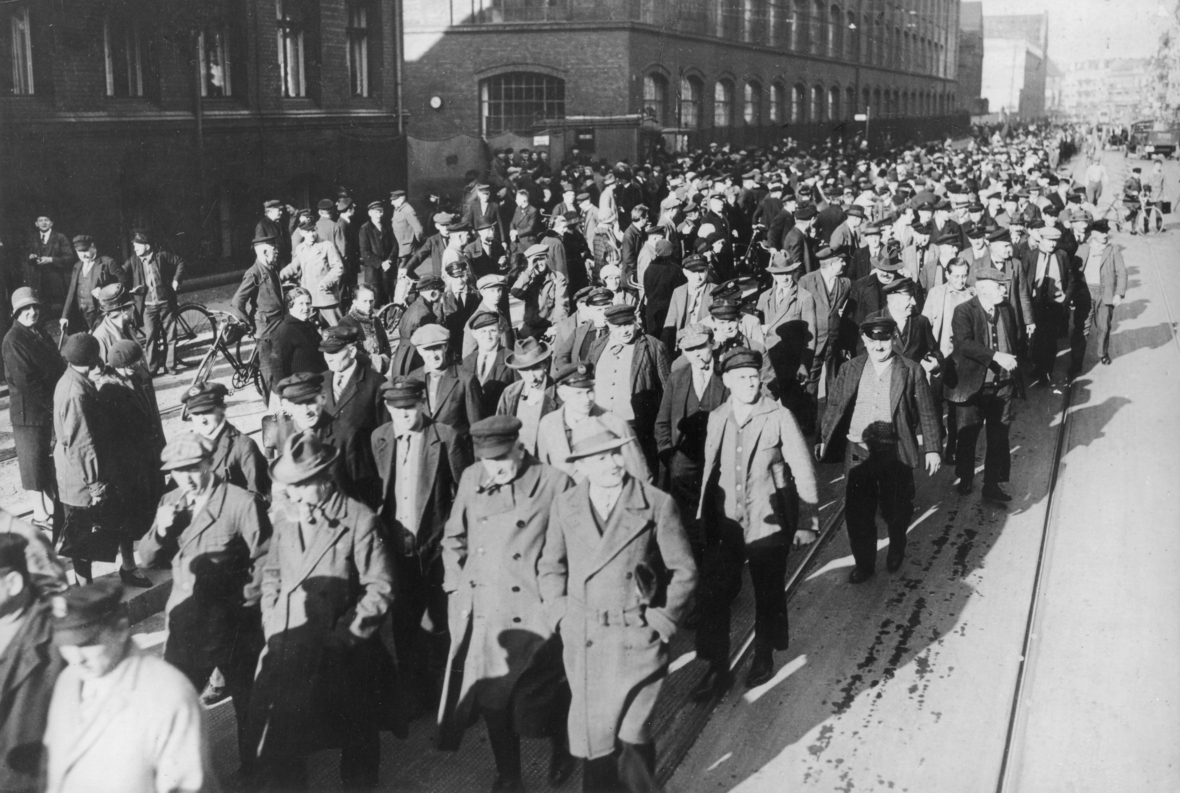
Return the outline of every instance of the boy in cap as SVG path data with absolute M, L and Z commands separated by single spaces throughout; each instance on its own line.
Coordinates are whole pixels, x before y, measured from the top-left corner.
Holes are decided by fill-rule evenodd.
M 264 642 L 259 607 L 261 572 L 271 528 L 263 503 L 247 491 L 224 480 L 218 473 L 209 439 L 191 432 L 174 438 L 163 451 L 161 469 L 170 474 L 177 487 L 160 498 L 151 527 L 138 546 L 146 567 L 172 568 L 172 589 L 165 609 L 168 635 L 163 658 L 182 672 L 198 691 L 202 691 L 218 669 L 226 691 L 232 698 L 238 726 L 239 755 L 247 778 L 252 770 L 253 751 L 245 740 L 249 698 L 257 660 Z
M 219 382 L 197 383 L 183 394 L 181 399 L 193 424 L 194 431 L 210 443 L 213 470 L 220 480 L 248 491 L 263 503 L 270 503 L 271 485 L 265 459 L 255 442 L 227 420 L 225 399 L 229 390 Z
M 440 544 L 460 477 L 470 461 L 464 445 L 450 427 L 433 421 L 428 414 L 425 386 L 418 380 L 400 376 L 382 387 L 382 396 L 389 419 L 371 433 L 371 449 L 382 485 L 377 509 L 386 533 L 396 587 L 393 611 L 393 630 L 404 668 L 409 674 L 406 690 L 433 692 L 424 696 L 420 706 L 431 708 L 442 684 L 446 648 L 447 614 Z
M 745 683 L 751 688 L 767 682 L 774 673 L 773 652 L 787 648 L 788 632 L 785 585 L 787 555 L 792 544 L 815 541 L 818 528 L 816 483 L 813 461 L 794 416 L 762 390 L 762 354 L 745 348 L 730 351 L 721 361 L 722 378 L 730 398 L 708 416 L 701 491 L 696 514 L 706 530 L 702 588 L 698 599 L 700 620 L 696 638 L 697 657 L 707 662 L 710 668 L 691 696 L 701 701 L 723 693 L 729 685 L 730 606 L 740 590 L 744 563 L 749 562 L 755 598 L 754 657 Z M 753 455 L 737 451 L 744 448 L 754 450 Z M 798 513 L 790 502 L 797 498 Z
M 488 312 L 481 312 L 472 318 L 472 332 L 477 344 L 477 349 L 462 359 L 460 367 L 466 374 L 477 379 L 481 387 L 483 415 L 493 414 L 504 389 L 517 379 L 514 370 L 505 363 L 510 353 L 501 344 L 499 321 L 499 314 Z
M 123 589 L 119 583 L 104 579 L 94 584 L 70 589 L 54 605 L 54 644 L 68 665 L 56 681 L 44 738 L 48 776 L 46 790 L 61 793 L 76 791 L 118 791 L 122 793 L 155 793 L 163 779 L 175 790 L 200 791 L 217 789 L 217 778 L 211 763 L 204 712 L 190 681 L 169 663 L 141 649 L 132 640 L 127 615 L 121 604 Z
M 71 274 L 63 306 L 63 312 L 59 322 L 62 329 L 75 332 L 91 330 L 97 326 L 102 318 L 97 294 L 100 289 L 109 285 L 122 282 L 123 272 L 110 257 L 99 255 L 93 239 L 90 235 L 78 235 L 73 238 L 73 246 L 78 259 Z
M 439 711 L 441 748 L 456 749 L 462 732 L 476 712 L 484 718 L 496 767 L 495 790 L 521 790 L 520 737 L 549 737 L 552 742 L 548 781 L 558 787 L 571 775 L 574 766 L 566 744 L 564 723 L 570 696 L 560 656 L 561 645 L 543 607 L 537 570 L 555 499 L 574 484 L 562 471 L 541 463 L 519 443 L 520 421 L 514 417 L 497 415 L 482 420 L 471 427 L 477 463 L 463 473 L 441 544 L 451 641 L 444 698 Z M 459 659 L 463 658 L 461 683 L 457 678 Z
M 547 533 L 538 565 L 540 591 L 548 624 L 562 633 L 564 666 L 572 694 L 567 727 L 571 754 L 583 758 L 583 790 L 658 791 L 652 717 L 670 661 L 669 645 L 682 620 L 697 579 L 696 566 L 673 498 L 629 472 L 622 450 L 631 442 L 592 418 L 577 429 L 567 461 L 583 475 L 578 486 L 556 496 L 548 518 Z
M 422 361 L 422 366 L 410 372 L 409 376 L 425 383 L 428 414 L 434 421 L 449 426 L 461 439 L 465 439 L 470 425 L 484 417 L 482 390 L 478 379 L 450 361 L 450 332 L 444 327 L 435 323 L 421 326 L 414 334 L 411 341 Z
M 134 299 L 144 332 L 148 371 L 153 375 L 161 368 L 168 374 L 190 365 L 176 359 L 176 342 L 177 291 L 184 278 L 185 264 L 181 258 L 169 251 L 155 251 L 146 231 L 136 230 L 132 236 L 133 254 L 124 265 L 124 278 Z M 164 352 L 164 361 L 160 360 L 160 347 Z
M 877 548 L 876 514 L 879 508 L 887 524 L 889 537 L 888 571 L 897 571 L 904 560 L 907 527 L 913 514 L 914 469 L 924 465 L 913 428 L 921 427 L 925 469 L 931 477 L 941 467 L 939 418 L 921 366 L 895 352 L 896 323 L 888 316 L 868 320 L 859 327 L 867 351 L 851 360 L 842 369 L 825 413 L 816 456 L 821 462 L 834 462 L 844 458 L 846 485 L 846 524 L 855 564 L 847 580 L 854 585 L 865 581 L 874 573 Z
M 274 511 L 274 531 L 261 578 L 261 608 L 267 645 L 260 659 L 250 702 L 248 745 L 256 748 L 263 787 L 286 790 L 308 789 L 306 755 L 325 748 L 341 748 L 340 775 L 344 789 L 376 787 L 380 763 L 380 728 L 394 728 L 398 714 L 390 688 L 397 678 L 392 661 L 377 635 L 387 617 L 393 595 L 391 564 L 378 519 L 368 507 L 339 491 L 332 474 L 339 452 L 313 432 L 299 432 L 287 440 L 281 456 L 271 465 L 271 477 L 285 489 L 290 506 Z

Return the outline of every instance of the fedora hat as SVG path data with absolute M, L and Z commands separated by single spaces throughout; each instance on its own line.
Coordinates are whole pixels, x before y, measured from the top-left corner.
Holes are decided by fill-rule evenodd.
M 314 432 L 306 431 L 291 436 L 287 441 L 280 456 L 269 466 L 272 479 L 283 484 L 299 484 L 329 469 L 335 462 L 339 454 L 338 450 L 333 446 L 324 444 Z
M 508 367 L 515 369 L 523 369 L 530 368 L 547 359 L 551 356 L 552 351 L 549 345 L 532 337 L 529 337 L 516 342 L 513 352 L 506 356 L 505 363 Z
M 765 271 L 772 274 L 783 274 L 792 272 L 802 267 L 802 263 L 799 259 L 792 260 L 787 252 L 783 251 L 775 251 L 771 256 L 771 261 Z
M 566 462 L 573 462 L 580 459 L 618 449 L 630 442 L 630 438 L 620 437 L 596 419 L 590 419 L 578 425 L 572 440 L 570 453 L 566 458 Z
M 97 295 L 100 304 L 100 308 L 103 313 L 107 313 L 133 305 L 133 300 L 131 296 L 125 289 L 122 284 L 116 283 L 101 288 Z

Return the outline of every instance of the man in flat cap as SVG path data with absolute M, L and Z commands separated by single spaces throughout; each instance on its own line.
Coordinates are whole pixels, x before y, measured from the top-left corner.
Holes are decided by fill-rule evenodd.
M 455 248 L 456 254 L 468 243 L 465 234 L 452 235 L 452 229 L 460 224 L 459 220 L 449 212 L 440 212 L 433 215 L 432 220 L 436 232 L 426 239 L 405 263 L 404 267 L 417 273 L 420 279 L 428 275 L 439 277 L 443 275 L 444 253 L 448 248 Z M 469 225 L 466 231 L 471 231 Z
M 1031 298 L 1032 316 L 1024 318 L 1026 323 L 1032 326 L 1029 354 L 1033 366 L 1032 381 L 1051 381 L 1056 357 L 1059 336 L 1063 336 L 1075 287 L 1074 268 L 1067 254 L 1057 246 L 1062 236 L 1059 228 L 1046 226 L 1038 230 L 1039 242 L 1025 254 L 1023 275 L 1027 278 Z
M 393 354 L 389 376 L 404 376 L 420 365 L 421 361 L 410 339 L 422 325 L 443 323 L 445 316 L 445 310 L 442 300 L 443 286 L 440 279 L 430 276 L 420 280 L 416 274 L 409 270 L 398 270 L 396 290 L 406 306 L 398 321 L 398 334 L 396 339 L 391 339 Z
M 219 787 L 211 761 L 204 711 L 190 682 L 170 663 L 136 647 L 122 602 L 123 588 L 119 583 L 104 579 L 94 584 L 70 589 L 54 603 L 54 643 L 68 666 L 57 679 L 50 707 L 44 742 L 47 755 L 47 792 L 64 793 L 103 791 L 126 793 L 156 793 L 162 784 L 176 791 L 216 791 Z
M 583 790 L 659 791 L 655 777 L 656 751 L 651 720 L 670 661 L 669 644 L 680 625 L 696 583 L 696 566 L 673 498 L 630 473 L 621 450 L 631 442 L 592 418 L 578 427 L 567 459 L 583 476 L 578 486 L 557 496 L 550 511 L 546 538 L 538 565 L 540 591 L 549 625 L 562 634 L 564 666 L 572 694 L 567 727 L 571 754 L 583 758 Z
M 766 271 L 774 277 L 772 286 L 759 297 L 757 306 L 763 317 L 762 328 L 767 353 L 781 397 L 785 399 L 788 394 L 794 394 L 802 424 L 806 427 L 815 423 L 814 409 L 802 403 L 810 401 L 798 398 L 808 383 L 816 351 L 818 333 L 817 307 L 812 293 L 799 287 L 799 281 L 802 274 L 802 262 L 788 260 L 785 253 L 775 251 Z M 816 252 L 817 261 L 823 263 L 838 253 L 829 248 L 822 248 Z
M 900 569 L 906 549 L 906 531 L 913 513 L 914 469 L 924 466 L 930 476 L 939 470 L 941 436 L 939 420 L 922 366 L 895 352 L 896 322 L 887 315 L 868 320 L 859 327 L 866 350 L 843 366 L 825 412 L 816 455 L 823 463 L 844 460 L 846 487 L 846 524 L 855 565 L 849 576 L 849 583 L 860 584 L 874 574 L 877 550 L 876 514 L 879 508 L 888 526 L 889 546 L 886 565 L 890 572 Z M 921 430 L 921 447 L 914 431 Z
M 1083 317 L 1081 339 L 1075 326 L 1071 339 L 1071 365 L 1080 371 L 1084 360 L 1086 340 L 1092 328 L 1096 333 L 1098 344 L 1097 351 L 1102 364 L 1110 365 L 1109 344 L 1114 309 L 1124 300 L 1127 286 L 1127 274 L 1121 248 L 1110 241 L 1109 220 L 1101 219 L 1090 224 L 1088 238 L 1078 248 L 1075 267 L 1081 274 L 1089 293 L 1091 311 Z M 1080 285 L 1076 291 L 1075 306 L 1082 305 Z M 1080 319 L 1075 308 L 1075 323 Z
M 605 315 L 605 310 L 613 305 L 613 295 L 609 290 L 602 287 L 593 287 L 588 289 L 583 300 L 585 318 L 574 327 L 572 332 L 564 332 L 556 334 L 554 344 L 554 373 L 559 368 L 571 363 L 592 362 L 609 335 L 609 328 Z
M 194 432 L 207 440 L 210 445 L 211 469 L 220 481 L 248 491 L 264 505 L 270 502 L 271 485 L 265 459 L 255 442 L 226 419 L 226 399 L 229 390 L 219 382 L 208 382 L 195 384 L 180 397 L 192 422 Z
M 472 198 L 463 209 L 464 215 L 463 219 L 477 231 L 484 228 L 490 229 L 490 240 L 502 244 L 507 236 L 502 227 L 500 219 L 500 204 L 492 194 L 491 186 L 485 182 L 481 181 L 475 185 Z
M 657 464 L 654 425 L 670 370 L 668 355 L 660 341 L 643 333 L 638 326 L 635 307 L 627 305 L 612 305 L 604 311 L 610 333 L 594 361 L 598 386 L 596 396 L 602 408 L 629 422 L 643 450 L 649 468 L 654 471 Z
M 412 378 L 399 377 L 382 387 L 383 404 L 389 418 L 371 434 L 371 449 L 382 484 L 377 511 L 383 523 L 395 579 L 393 626 L 402 668 L 407 672 L 406 691 L 417 691 L 424 701 L 415 703 L 425 709 L 433 707 L 441 686 L 447 645 L 446 598 L 444 592 L 440 543 L 459 479 L 470 460 L 464 445 L 451 428 L 430 419 L 424 383 Z
M 0 790 L 16 793 L 34 793 L 45 789 L 41 745 L 55 682 L 65 664 L 52 645 L 52 609 L 48 594 L 35 585 L 27 560 L 28 539 L 15 532 L 0 532 L 0 700 L 6 704 L 0 715 L 0 746 L 4 747 L 0 760 Z
M 676 350 L 676 336 L 680 329 L 691 324 L 701 324 L 709 315 L 708 310 L 712 300 L 708 280 L 710 272 L 709 263 L 702 257 L 695 254 L 685 258 L 682 264 L 683 274 L 687 281 L 673 290 L 661 332 L 661 339 L 668 350 Z
M 336 202 L 329 198 L 324 198 L 317 203 L 317 217 L 314 224 L 317 239 L 333 249 L 342 266 L 346 256 L 347 240 L 347 221 L 337 215 L 336 210 Z M 297 250 L 294 256 L 299 256 Z
M 517 342 L 513 352 L 507 356 L 505 364 L 515 372 L 516 379 L 504 389 L 493 412 L 498 415 L 515 416 L 521 423 L 519 441 L 526 451 L 535 455 L 537 451 L 541 419 L 560 408 L 555 382 L 549 375 L 552 351 L 548 344 L 531 337 Z
M 264 398 L 269 401 L 270 392 L 274 382 L 273 348 L 273 336 L 286 314 L 286 304 L 279 275 L 278 252 L 278 236 L 255 236 L 253 244 L 256 260 L 243 276 L 242 282 L 231 300 L 231 311 L 237 319 L 253 331 L 259 350 L 259 359 L 264 389 Z
M 356 453 L 356 459 L 348 461 L 348 466 L 358 484 L 361 480 L 370 483 L 374 489 L 370 492 L 358 491 L 358 498 L 371 505 L 377 497 L 375 487 L 377 479 L 368 454 L 359 454 L 360 450 L 367 450 L 370 433 L 388 419 L 380 393 L 384 378 L 361 359 L 357 334 L 354 328 L 337 326 L 325 332 L 320 347 L 328 367 L 323 384 L 324 411 L 333 424 L 332 433 L 342 451 L 348 450 Z
M 799 207 L 794 214 L 795 224 L 782 234 L 779 249 L 787 254 L 788 260 L 802 262 L 805 272 L 811 272 L 815 269 L 814 252 L 817 246 L 814 234 L 814 225 L 818 214 L 814 204 L 806 204 Z
M 121 283 L 115 283 L 101 288 L 96 295 L 103 318 L 91 332 L 100 347 L 100 354 L 104 362 L 108 360 L 111 347 L 116 342 L 122 340 L 134 340 L 134 321 L 135 307 L 132 297 Z
M 975 449 L 980 432 L 986 428 L 987 450 L 985 457 L 983 497 L 1001 503 L 1012 500 L 1000 485 L 1008 481 L 1010 472 L 1009 428 L 1013 417 L 1012 401 L 1016 391 L 1017 359 L 1015 354 L 1018 329 L 1011 305 L 1006 300 L 1009 281 L 1005 274 L 993 269 L 983 271 L 977 276 L 975 297 L 955 308 L 952 323 L 955 349 L 953 357 L 957 381 L 946 397 L 954 404 L 958 433 L 955 460 L 959 494 L 965 495 L 971 492 L 975 473 Z
M 449 350 L 451 333 L 442 325 L 430 324 L 419 328 L 410 339 L 422 361 L 422 366 L 410 372 L 409 376 L 425 384 L 428 415 L 437 423 L 444 424 L 453 429 L 464 444 L 470 425 L 483 418 L 482 392 L 478 379 L 452 362 Z
M 367 207 L 368 219 L 358 230 L 358 242 L 361 265 L 358 280 L 360 285 L 368 286 L 375 291 L 377 304 L 384 304 L 391 301 L 395 290 L 397 250 L 391 229 L 384 221 L 384 204 L 379 201 L 373 201 Z
M 746 681 L 748 687 L 760 686 L 774 676 L 774 650 L 786 650 L 789 638 L 786 603 L 786 562 L 791 544 L 813 542 L 818 533 L 817 494 L 813 459 L 792 413 L 762 391 L 762 354 L 748 349 L 732 350 L 721 362 L 722 377 L 730 398 L 708 416 L 702 485 L 696 514 L 705 528 L 704 574 L 698 599 L 700 620 L 696 638 L 697 657 L 709 664 L 709 670 L 693 692 L 693 697 L 702 701 L 723 693 L 731 683 L 729 664 L 731 604 L 740 591 L 743 566 L 748 560 L 755 597 L 754 655 Z
M 321 237 L 319 227 L 305 223 L 301 228 L 304 233 L 303 239 L 294 249 L 292 262 L 280 271 L 281 279 L 293 281 L 308 291 L 312 298 L 312 306 L 320 322 L 330 327 L 338 323 L 342 315 L 340 303 L 344 276 L 343 259 L 333 242 Z
M 133 254 L 124 265 L 124 278 L 134 299 L 144 332 L 148 371 L 153 375 L 161 369 L 168 374 L 189 366 L 184 362 L 176 359 L 176 341 L 177 291 L 184 278 L 185 266 L 184 260 L 170 251 L 156 251 L 146 231 L 137 230 L 132 233 Z
M 105 286 L 122 282 L 123 272 L 111 257 L 100 256 L 92 237 L 88 235 L 77 235 L 72 241 L 78 260 L 74 265 L 67 289 L 60 324 L 63 330 L 74 332 L 89 331 L 96 327 L 102 318 L 98 300 L 98 291 Z
M 397 678 L 392 659 L 378 637 L 378 629 L 388 615 L 393 595 L 392 566 L 377 516 L 364 505 L 342 493 L 331 475 L 339 452 L 313 432 L 300 432 L 288 438 L 281 456 L 271 465 L 271 477 L 286 490 L 287 502 L 273 513 L 274 531 L 262 573 L 261 594 L 262 622 L 267 644 L 260 659 L 250 702 L 248 745 L 256 748 L 261 781 L 265 789 L 303 790 L 308 788 L 306 757 L 324 748 L 341 748 L 340 775 L 344 789 L 368 789 L 377 786 L 380 758 L 379 729 L 396 729 L 393 689 Z
M 818 266 L 816 271 L 802 275 L 798 281 L 798 287 L 811 295 L 815 305 L 815 351 L 811 361 L 806 387 L 806 392 L 817 409 L 820 376 L 826 376 L 826 393 L 830 393 L 839 369 L 845 359 L 841 338 L 844 322 L 848 312 L 848 302 L 851 289 L 851 280 L 844 275 L 848 259 L 829 250 L 819 251 Z M 875 239 L 871 234 L 867 239 Z
M 901 276 L 904 265 L 902 259 L 902 248 L 895 242 L 882 249 L 882 255 L 873 261 L 873 269 L 869 275 L 852 283 L 848 301 L 848 316 L 842 346 L 851 352 L 855 350 L 855 354 L 863 353 L 862 341 L 857 330 L 860 324 L 874 314 L 885 308 L 886 302 L 884 287 Z
M 225 481 L 217 474 L 211 442 L 203 436 L 192 433 L 176 436 L 163 451 L 161 466 L 178 486 L 160 499 L 152 526 L 138 546 L 145 566 L 172 569 L 172 588 L 165 610 L 168 635 L 163 658 L 182 672 L 198 691 L 203 691 L 215 669 L 221 670 L 227 693 L 232 697 L 238 728 L 239 753 L 247 778 L 252 770 L 253 750 L 245 740 L 249 698 L 256 664 L 263 642 L 259 604 L 262 563 L 272 528 L 263 504 L 248 491 Z
M 480 276 L 476 284 L 480 294 L 480 302 L 464 326 L 462 339 L 461 356 L 465 357 L 477 348 L 472 327 L 475 316 L 485 312 L 498 314 L 502 345 L 507 349 L 512 347 L 516 339 L 516 333 L 513 328 L 508 309 L 508 280 L 502 275 L 494 274 Z
M 286 204 L 282 201 L 277 199 L 269 199 L 264 202 L 264 214 L 255 226 L 254 239 L 274 238 L 276 242 L 278 263 L 282 266 L 289 262 L 291 257 L 290 236 L 290 230 L 294 223 L 294 217 L 297 211 L 294 207 Z
M 520 737 L 549 738 L 553 745 L 549 767 L 549 783 L 559 787 L 574 769 L 566 743 L 565 720 L 570 696 L 561 661 L 561 644 L 544 610 L 539 587 L 538 564 L 545 543 L 553 501 L 574 484 L 564 472 L 541 463 L 519 443 L 520 420 L 499 414 L 479 421 L 471 429 L 477 463 L 464 471 L 442 542 L 451 642 L 447 666 L 448 679 L 439 713 L 441 748 L 456 749 L 462 732 L 476 713 L 484 718 L 496 767 L 495 790 L 521 790 Z
M 925 372 L 928 384 L 933 375 L 941 373 L 944 357 L 928 318 L 916 312 L 918 287 L 908 277 L 902 277 L 885 286 L 886 307 L 869 318 L 876 319 L 887 317 L 893 320 L 895 328 L 894 351 L 899 355 L 919 364 Z
M 538 209 L 532 203 L 530 194 L 527 189 L 517 189 L 514 194 L 515 207 L 508 228 L 510 248 L 513 252 L 522 253 L 537 242 L 543 227 Z
M 565 275 L 552 269 L 549 262 L 549 247 L 538 243 L 523 250 L 527 263 L 516 278 L 509 291 L 510 295 L 525 303 L 520 336 L 540 336 L 547 327 L 565 318 L 568 314 L 568 282 Z
M 483 416 L 494 414 L 501 395 L 507 386 L 517 379 L 515 370 L 507 365 L 506 360 L 511 351 L 503 347 L 500 334 L 499 313 L 481 312 L 472 319 L 472 332 L 477 344 L 477 349 L 462 359 L 460 370 L 473 377 L 480 383 Z

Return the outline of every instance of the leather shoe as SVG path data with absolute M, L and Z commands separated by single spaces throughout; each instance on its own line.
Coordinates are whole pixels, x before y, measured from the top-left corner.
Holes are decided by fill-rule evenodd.
M 120 569 L 119 574 L 122 583 L 127 586 L 141 588 L 149 588 L 153 586 L 152 581 L 139 573 L 137 569 Z
M 507 791 L 511 793 L 522 793 L 525 789 L 522 781 L 520 777 L 509 777 L 497 776 L 493 783 L 491 790 L 495 792 L 502 792 Z
M 174 362 L 171 368 L 173 371 L 178 373 L 182 370 L 191 368 L 195 365 L 190 362 L 179 360 Z
M 693 700 L 698 702 L 707 701 L 721 696 L 728 690 L 732 683 L 732 678 L 727 668 L 723 666 L 712 666 L 699 683 L 695 686 L 690 695 Z
M 857 566 L 853 568 L 848 577 L 848 582 L 851 584 L 859 584 L 868 580 L 874 573 L 874 571 Z
M 973 483 L 971 479 L 961 479 L 956 486 L 957 492 L 961 495 L 966 495 L 972 492 L 973 487 Z
M 903 564 L 905 556 L 904 548 L 895 548 L 891 545 L 886 558 L 886 569 L 890 572 L 896 572 Z
M 1109 355 L 1105 355 L 1100 358 L 1102 365 L 1111 365 L 1112 361 Z
M 560 749 L 555 747 L 551 755 L 548 772 L 548 781 L 550 786 L 555 788 L 561 787 L 572 774 L 575 769 L 575 760 L 567 749 Z
M 998 485 L 985 485 L 982 491 L 983 498 L 993 501 L 1002 502 L 1010 502 L 1013 498 L 1001 489 Z
M 773 652 L 756 652 L 752 661 L 745 683 L 747 688 L 754 688 L 768 682 L 774 676 L 774 669 Z

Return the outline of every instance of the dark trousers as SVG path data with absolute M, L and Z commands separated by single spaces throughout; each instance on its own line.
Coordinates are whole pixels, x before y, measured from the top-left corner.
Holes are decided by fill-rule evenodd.
M 1070 370 L 1079 373 L 1084 362 L 1087 344 L 1087 339 L 1094 302 L 1088 289 L 1084 286 L 1077 290 L 1072 303 L 1072 323 L 1070 331 Z
M 1091 287 L 1091 295 L 1092 309 L 1085 321 L 1084 332 L 1088 336 L 1093 329 L 1097 337 L 1098 353 L 1099 357 L 1105 357 L 1109 355 L 1109 343 L 1111 331 L 1114 306 L 1103 301 L 1100 289 L 1095 287 Z
M 340 776 L 344 790 L 376 789 L 379 781 L 380 753 L 380 743 L 378 730 L 367 728 L 355 728 L 343 740 L 340 763 Z M 278 793 L 309 789 L 306 758 L 302 756 L 269 757 L 258 762 L 258 789 Z
M 658 793 L 661 789 L 655 775 L 655 744 L 630 744 L 619 740 L 616 750 L 611 754 L 600 758 L 583 760 L 583 793 L 615 793 L 619 791 L 630 793 Z
M 1061 324 L 1064 318 L 1065 308 L 1053 301 L 1041 307 L 1037 313 L 1036 328 L 1034 332 L 1030 350 L 1030 356 L 1035 376 L 1051 375 L 1054 367 L 1060 333 Z
M 955 452 L 956 464 L 955 473 L 962 481 L 970 481 L 974 478 L 975 450 L 980 432 L 986 427 L 986 438 L 987 448 L 985 457 L 984 478 L 985 485 L 994 485 L 1009 481 L 1010 466 L 1009 429 L 1012 417 L 1013 385 L 1007 383 L 1000 386 L 985 384 L 981 390 L 967 402 L 955 404 L 956 418 L 959 425 L 957 446 Z
M 164 366 L 172 370 L 176 364 L 177 327 L 175 307 L 168 303 L 144 305 L 143 324 L 149 371 L 155 372 L 161 365 L 159 346 L 164 348 Z
M 701 546 L 704 541 L 701 523 L 696 517 L 697 513 L 703 476 L 703 462 L 677 449 L 666 457 L 668 478 L 667 492 L 671 495 L 679 508 L 681 519 L 690 543 L 694 546 Z M 703 458 L 703 447 L 701 451 Z
M 717 665 L 729 663 L 731 606 L 741 589 L 743 567 L 748 560 L 755 599 L 755 632 L 754 647 L 756 653 L 787 649 L 789 632 L 785 586 L 789 538 L 782 533 L 747 545 L 742 526 L 736 521 L 724 518 L 710 522 L 705 528 L 704 573 L 698 598 L 699 608 L 699 624 L 696 634 L 696 650 L 698 657 Z
M 846 487 L 845 520 L 852 552 L 857 567 L 867 571 L 874 571 L 877 552 L 877 536 L 876 515 L 879 509 L 886 522 L 891 549 L 899 553 L 905 552 L 906 532 L 914 511 L 913 502 L 915 491 L 913 469 L 898 458 L 896 444 L 870 447 L 848 441 L 845 454 Z
M 510 710 L 500 710 L 480 709 L 485 722 L 498 776 L 502 778 L 519 780 L 521 776 L 520 737 L 516 732 Z
M 406 555 L 395 548 L 391 549 L 397 592 L 392 610 L 392 624 L 395 642 L 399 655 L 399 667 L 408 691 L 417 693 L 420 705 L 429 711 L 435 708 L 445 673 L 449 639 L 447 617 L 447 597 L 442 587 L 444 573 L 440 556 L 424 566 L 418 554 Z
M 268 336 L 259 336 L 256 341 L 258 354 L 259 368 L 263 385 L 264 401 L 269 403 L 270 394 L 274 384 L 273 342 Z

